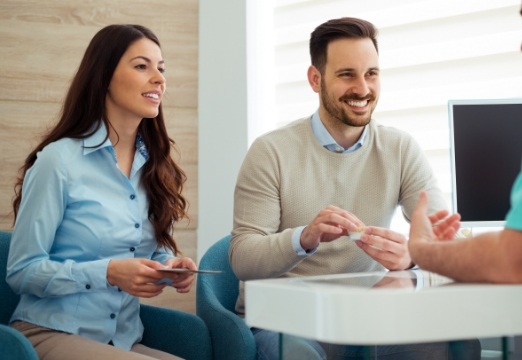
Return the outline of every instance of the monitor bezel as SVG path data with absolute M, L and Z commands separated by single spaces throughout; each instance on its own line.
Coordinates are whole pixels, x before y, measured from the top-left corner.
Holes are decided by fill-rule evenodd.
M 505 98 L 495 99 L 489 98 L 491 99 L 454 99 L 448 101 L 448 111 L 450 144 L 449 151 L 450 149 L 451 181 L 451 196 L 453 212 L 458 212 L 456 175 L 455 168 L 455 155 L 454 151 L 455 147 L 454 138 L 454 126 L 453 122 L 454 120 L 453 107 L 456 105 L 493 105 L 514 104 L 518 104 L 522 105 L 522 98 Z M 461 228 L 473 228 L 478 227 L 482 228 L 489 227 L 493 228 L 496 227 L 504 227 L 506 220 L 500 220 L 492 221 L 484 220 L 479 221 L 461 221 Z

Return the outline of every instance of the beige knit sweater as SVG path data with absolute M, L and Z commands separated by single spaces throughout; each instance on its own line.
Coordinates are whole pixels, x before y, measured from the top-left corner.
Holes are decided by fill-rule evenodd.
M 328 243 L 321 243 L 316 252 L 309 256 L 300 256 L 294 250 L 290 241 L 295 227 L 307 225 L 320 210 L 331 204 L 352 212 L 367 225 L 389 227 L 395 209 L 399 205 L 408 220 L 415 207 L 420 189 L 428 190 L 431 211 L 448 208 L 423 151 L 410 135 L 398 129 L 378 125 L 372 120 L 363 146 L 353 153 L 340 154 L 329 151 L 320 145 L 311 129 L 311 121 L 309 117 L 295 122 L 260 137 L 250 147 L 239 173 L 234 196 L 234 225 L 230 251 L 230 263 L 237 276 L 243 281 L 255 279 L 384 270 L 382 266 L 363 252 L 347 236 Z M 236 309 L 240 314 L 245 312 L 242 286 Z

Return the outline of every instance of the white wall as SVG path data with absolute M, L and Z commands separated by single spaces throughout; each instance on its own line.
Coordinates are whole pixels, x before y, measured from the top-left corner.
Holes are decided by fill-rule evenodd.
M 247 116 L 247 57 L 246 0 L 229 0 L 225 1 L 207 0 L 199 0 L 199 24 L 198 129 L 198 262 L 209 246 L 232 230 L 233 192 L 238 171 L 247 150 L 248 129 Z

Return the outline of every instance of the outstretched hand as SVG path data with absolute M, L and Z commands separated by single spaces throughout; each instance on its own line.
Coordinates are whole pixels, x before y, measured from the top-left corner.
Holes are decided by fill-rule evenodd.
M 418 204 L 412 215 L 409 241 L 402 235 L 391 230 L 375 227 L 367 227 L 364 234 L 356 244 L 364 251 L 376 261 L 380 263 L 389 270 L 402 270 L 407 269 L 414 265 L 415 259 L 413 252 L 416 248 L 424 243 L 431 241 L 443 241 L 453 239 L 460 226 L 460 214 L 455 214 L 449 215 L 448 210 L 440 210 L 428 216 L 428 201 L 427 192 L 421 192 Z
M 460 215 L 457 213 L 451 215 L 445 210 L 438 211 L 430 215 L 427 214 L 428 210 L 428 198 L 426 192 L 422 191 L 420 194 L 419 200 L 417 206 L 412 215 L 410 230 L 409 248 L 412 252 L 412 248 L 430 241 L 444 241 L 453 239 L 460 226 Z

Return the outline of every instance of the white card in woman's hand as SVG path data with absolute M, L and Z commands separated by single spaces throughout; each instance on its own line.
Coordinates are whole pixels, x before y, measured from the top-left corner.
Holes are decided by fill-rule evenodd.
M 218 274 L 223 272 L 219 270 L 196 270 L 185 268 L 166 268 L 164 269 L 158 269 L 158 271 L 163 272 L 183 273 L 192 273 L 211 274 Z

